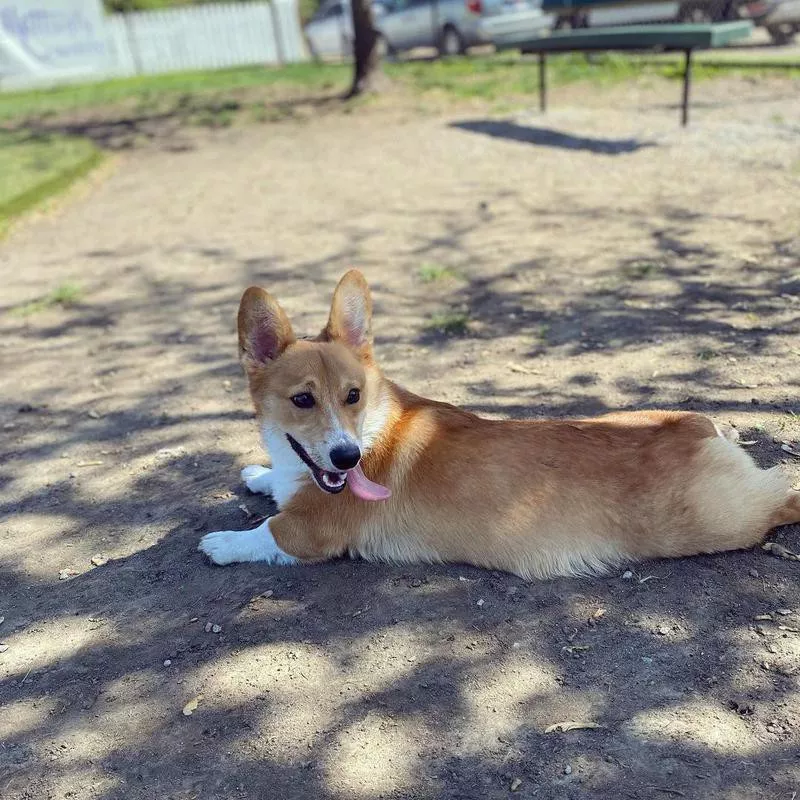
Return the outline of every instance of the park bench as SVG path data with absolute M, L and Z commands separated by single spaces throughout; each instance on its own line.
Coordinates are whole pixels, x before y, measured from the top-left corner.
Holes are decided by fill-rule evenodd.
M 687 126 L 693 50 L 721 47 L 739 39 L 746 38 L 752 32 L 753 24 L 747 20 L 719 23 L 653 24 L 557 31 L 546 37 L 530 39 L 512 35 L 506 36 L 495 43 L 498 50 L 517 49 L 526 54 L 538 53 L 540 70 L 539 79 L 539 96 L 541 112 L 546 111 L 547 103 L 546 59 L 547 53 L 605 51 L 681 51 L 685 54 L 683 76 L 682 125 Z

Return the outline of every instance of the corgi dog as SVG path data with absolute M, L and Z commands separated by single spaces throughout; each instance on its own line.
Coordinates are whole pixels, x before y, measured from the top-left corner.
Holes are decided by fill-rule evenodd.
M 384 378 L 373 353 L 371 296 L 364 277 L 354 269 L 343 276 L 334 293 L 327 326 L 314 340 L 297 339 L 279 302 L 260 287 L 245 290 L 238 313 L 239 350 L 263 439 L 273 467 L 247 466 L 241 475 L 250 491 L 272 495 L 280 511 L 253 530 L 213 532 L 203 537 L 198 548 L 215 564 L 256 561 L 282 565 L 326 560 L 344 555 L 394 562 L 457 562 L 507 571 L 528 579 L 601 573 L 626 561 L 683 556 L 752 547 L 774 526 L 800 522 L 800 496 L 779 467 L 763 471 L 706 416 L 695 413 L 660 411 L 613 413 L 593 419 L 489 420 L 453 406 L 417 396 Z

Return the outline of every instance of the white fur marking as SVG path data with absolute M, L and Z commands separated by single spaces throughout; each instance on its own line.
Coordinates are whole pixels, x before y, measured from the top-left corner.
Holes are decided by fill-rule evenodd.
M 300 487 L 301 479 L 305 476 L 311 477 L 307 467 L 291 447 L 284 433 L 277 428 L 270 426 L 267 422 L 262 431 L 263 442 L 271 457 L 272 467 L 270 474 L 270 483 L 272 496 L 279 508 L 283 507 L 291 498 Z
M 381 393 L 376 402 L 367 409 L 365 413 L 362 425 L 361 438 L 361 448 L 363 453 L 368 452 L 381 435 L 387 423 L 390 411 L 390 402 L 388 396 L 387 391 L 381 387 Z
M 241 478 L 251 492 L 270 495 L 272 491 L 272 470 L 268 468 L 258 465 L 250 465 L 243 468 L 241 472 Z
M 201 539 L 198 548 L 216 564 L 225 565 L 237 562 L 265 562 L 278 565 L 288 565 L 296 563 L 297 559 L 281 550 L 270 531 L 269 520 L 265 520 L 261 525 L 250 531 L 219 531 L 207 534 Z

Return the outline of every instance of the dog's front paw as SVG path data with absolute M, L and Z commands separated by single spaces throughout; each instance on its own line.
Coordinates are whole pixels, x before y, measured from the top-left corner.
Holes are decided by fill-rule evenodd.
M 201 540 L 198 547 L 214 564 L 223 565 L 239 562 L 265 562 L 280 565 L 288 565 L 296 563 L 297 559 L 282 551 L 275 541 L 269 529 L 268 520 L 255 529 L 248 531 L 219 531 L 207 534 Z
M 254 493 L 271 494 L 271 469 L 257 465 L 250 465 L 243 468 L 241 472 L 241 478 L 249 490 Z
M 241 558 L 241 532 L 231 531 L 216 531 L 203 536 L 197 548 L 206 555 L 214 564 L 225 565 L 246 559 Z

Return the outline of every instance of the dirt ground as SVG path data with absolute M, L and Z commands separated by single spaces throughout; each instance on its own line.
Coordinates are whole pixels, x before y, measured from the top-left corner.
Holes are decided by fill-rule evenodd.
M 546 118 L 527 111 L 499 120 L 473 105 L 445 117 L 402 109 L 191 134 L 181 149 L 154 143 L 126 153 L 51 211 L 26 221 L 0 247 L 3 289 L 0 304 L 0 442 L 0 795 L 6 800 L 57 798 L 559 798 L 794 799 L 800 791 L 800 564 L 761 550 L 638 565 L 628 575 L 527 584 L 516 577 L 462 566 L 379 566 L 347 561 L 297 569 L 247 565 L 213 569 L 195 549 L 204 531 L 251 526 L 271 505 L 243 489 L 237 474 L 246 463 L 264 463 L 235 354 L 234 317 L 241 290 L 254 282 L 276 292 L 302 332 L 322 325 L 332 287 L 348 265 L 362 268 L 375 289 L 377 352 L 389 376 L 422 393 L 495 416 L 584 415 L 620 408 L 695 408 L 736 426 L 762 466 L 785 462 L 797 480 L 800 460 L 781 446 L 800 439 L 800 107 L 796 82 L 728 80 L 697 83 L 692 127 L 678 127 L 678 84 L 554 90 Z M 9 312 L 67 281 L 79 282 L 84 293 L 77 305 L 23 316 Z M 788 528 L 769 538 L 799 551 L 798 529 Z M 444 315 L 462 335 L 442 335 L 430 327 Z M 600 727 L 547 732 L 556 723 L 592 723 Z

